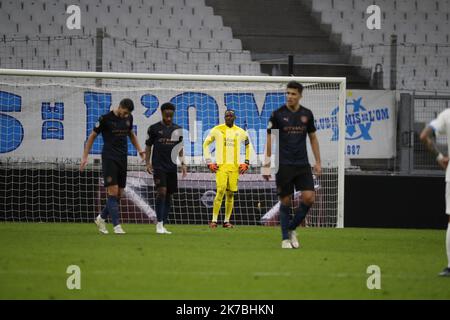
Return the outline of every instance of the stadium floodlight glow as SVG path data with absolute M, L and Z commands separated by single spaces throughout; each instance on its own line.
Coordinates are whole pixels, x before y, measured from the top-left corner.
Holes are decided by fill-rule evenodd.
M 313 111 L 316 121 L 322 121 L 318 134 L 322 158 L 323 175 L 317 179 L 318 191 L 317 201 L 306 223 L 312 226 L 343 227 L 344 211 L 344 184 L 345 142 L 344 127 L 346 90 L 346 79 L 341 77 L 292 77 L 166 74 L 0 69 L 0 168 L 2 176 L 0 219 L 10 221 L 92 221 L 98 211 L 104 196 L 98 162 L 91 159 L 98 159 L 102 144 L 101 139 L 97 139 L 90 156 L 91 161 L 87 171 L 81 174 L 77 169 L 84 143 L 98 118 L 125 97 L 133 98 L 137 107 L 134 112 L 135 128 L 139 141 L 143 144 L 148 126 L 160 119 L 159 106 L 168 100 L 176 105 L 175 121 L 190 133 L 184 141 L 186 159 L 191 166 L 187 179 L 179 180 L 180 190 L 175 196 L 171 223 L 183 223 L 206 224 L 211 215 L 209 195 L 214 189 L 214 178 L 201 163 L 202 155 L 202 140 L 208 129 L 223 121 L 223 113 L 228 106 L 236 111 L 236 124 L 247 130 L 259 160 L 263 155 L 267 123 L 272 111 L 285 103 L 285 85 L 294 79 L 304 85 L 305 89 L 301 103 Z M 241 177 L 233 215 L 235 223 L 252 225 L 272 222 L 261 220 L 277 203 L 274 181 L 264 182 L 260 173 L 260 161 L 255 161 L 249 172 Z M 154 215 L 154 197 L 152 177 L 146 173 L 134 150 L 130 148 L 128 196 L 121 203 L 124 222 L 149 222 Z

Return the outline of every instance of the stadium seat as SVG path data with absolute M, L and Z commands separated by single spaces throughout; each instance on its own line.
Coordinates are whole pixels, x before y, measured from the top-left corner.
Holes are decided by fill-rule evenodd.
M 225 40 L 221 41 L 222 45 L 221 47 L 222 49 L 231 50 L 242 50 L 242 44 L 240 39 L 232 39 L 228 40 Z
M 179 3 L 183 1 L 178 0 L 164 0 L 163 3 L 166 6 L 173 7 L 181 4 Z
M 198 70 L 199 74 L 216 74 L 218 73 L 218 69 L 217 65 L 209 64 L 199 64 L 198 66 Z
M 416 32 L 418 33 L 408 33 L 404 35 L 404 42 L 409 43 L 417 44 L 421 44 L 425 43 L 425 34 L 420 32 Z
M 157 73 L 176 73 L 175 66 L 175 64 L 170 63 L 168 64 L 155 64 L 155 66 L 154 71 Z
M 168 60 L 168 53 L 171 51 L 176 51 L 176 49 L 158 48 L 148 48 L 142 53 L 139 55 L 143 56 L 143 60 L 150 61 L 152 61 L 156 63 L 166 63 Z M 146 53 L 144 52 L 147 51 Z
M 366 44 L 380 44 L 387 43 L 387 39 L 385 39 L 384 33 L 380 30 L 368 30 L 363 33 L 363 43 Z
M 236 63 L 247 63 L 252 61 L 250 52 L 248 51 L 242 51 L 244 52 L 234 53 L 232 51 L 231 56 L 231 62 Z
M 210 62 L 214 64 L 224 63 L 228 63 L 231 61 L 230 52 L 210 52 L 209 55 Z M 239 53 L 234 53 L 237 54 L 241 54 Z
M 143 38 L 148 38 L 150 37 L 150 33 L 149 28 L 146 27 L 142 25 L 138 25 L 136 26 L 132 26 L 128 28 L 128 38 L 135 39 L 139 40 L 138 41 Z
M 189 38 L 190 36 L 190 32 L 188 28 L 181 27 L 177 27 L 169 30 L 170 37 L 172 37 L 176 39 L 182 39 Z
M 169 49 L 167 52 L 167 60 L 170 61 L 178 63 L 188 62 L 188 54 L 190 53 L 176 49 Z
M 193 74 L 197 73 L 197 71 L 196 64 L 188 63 L 177 63 L 175 69 L 177 73 L 186 74 Z
M 119 13 L 121 14 L 117 15 L 118 19 L 118 24 L 122 26 L 127 27 L 136 26 L 138 23 L 137 18 L 133 15 L 131 15 L 127 13 Z
M 170 7 L 162 6 L 152 6 L 151 5 L 150 10 L 151 15 L 157 17 L 161 19 L 168 16 L 172 14 L 172 11 Z
M 332 8 L 332 4 L 331 6 L 332 1 L 330 0 L 313 0 L 312 3 L 312 9 L 315 11 L 321 11 L 328 10 Z
M 321 22 L 324 24 L 332 24 L 333 22 L 336 23 L 336 20 L 338 15 L 336 11 L 331 9 L 329 9 L 321 11 Z
M 205 16 L 209 16 L 213 15 L 213 9 L 210 7 L 203 6 L 199 6 L 194 8 L 194 15 L 199 16 L 203 18 L 207 17 Z
M 194 64 L 201 63 L 199 64 L 208 62 L 209 58 L 209 53 L 207 52 L 189 52 L 187 55 L 187 61 Z
M 345 44 L 355 46 L 359 46 L 363 41 L 363 34 L 359 31 L 351 31 L 349 32 L 345 32 L 341 34 L 342 38 L 342 42 Z
M 153 15 L 147 14 L 142 14 L 144 13 L 140 14 L 139 14 L 137 18 L 137 23 L 144 26 L 149 27 L 161 27 L 160 18 Z
M 437 11 L 436 4 L 438 1 L 434 0 L 423 1 L 417 0 L 415 2 L 417 6 L 417 11 L 424 12 Z M 445 1 L 443 1 L 439 3 L 443 3 Z M 440 8 L 441 11 L 444 8 Z
M 259 75 L 261 72 L 259 63 L 243 63 L 245 64 L 240 64 L 240 73 L 244 75 Z
M 29 14 L 27 14 L 20 10 L 15 11 L 9 12 L 9 20 L 12 22 L 19 23 L 17 24 L 26 23 L 30 23 L 32 20 L 32 16 Z
M 218 71 L 220 74 L 231 75 L 239 75 L 240 73 L 240 65 L 238 64 L 218 64 Z
M 215 39 L 204 39 L 200 40 L 200 47 L 203 49 L 215 50 L 220 49 L 220 41 Z
M 438 30 L 439 29 L 437 24 L 433 21 L 424 21 L 426 20 L 418 22 L 418 32 L 426 33 L 437 32 Z
M 154 67 L 153 63 L 145 61 L 137 61 L 135 65 L 135 72 L 142 73 L 150 73 L 154 72 Z
M 352 21 L 345 19 L 343 19 L 338 22 L 332 24 L 332 31 L 335 33 L 339 33 L 341 34 L 347 32 L 351 30 Z
M 167 15 L 169 16 L 164 16 L 160 18 L 160 22 L 163 27 L 171 28 L 175 28 L 181 26 L 181 21 L 179 17 L 177 16 L 171 15 Z
M 192 7 L 188 7 L 183 5 L 178 4 L 178 5 L 172 7 L 172 10 L 173 14 L 181 19 L 182 19 L 187 16 L 192 16 L 193 14 L 194 9 Z
M 202 25 L 202 21 L 201 17 L 192 15 L 190 16 L 186 16 L 182 17 L 181 22 L 182 26 L 186 28 L 192 28 L 201 27 Z
M 436 44 L 447 44 L 447 35 L 442 32 L 431 32 L 427 34 L 425 34 L 427 43 Z
M 126 30 L 127 29 L 120 25 L 113 25 L 105 28 L 105 33 L 106 31 L 107 35 L 112 37 L 122 39 L 127 37 L 128 36 Z
M 221 40 L 233 39 L 232 31 L 230 27 L 223 27 L 219 29 L 213 29 L 212 32 L 212 36 L 214 39 Z
M 100 27 L 115 26 L 118 24 L 117 17 L 112 16 L 104 12 L 102 12 L 96 16 L 96 21 L 97 25 L 95 26 Z
M 197 7 L 204 7 L 205 5 L 205 1 L 203 0 L 185 0 L 185 4 L 186 6 Z
M 113 4 L 109 1 L 105 3 L 107 11 L 106 9 L 106 12 L 110 15 L 116 17 L 118 17 L 122 15 L 127 15 L 131 18 L 133 18 L 133 16 L 129 15 L 129 11 L 128 6 L 119 4 Z
M 191 39 L 180 39 L 179 42 L 179 48 L 182 49 L 199 49 L 200 47 L 200 42 L 199 40 Z
M 152 6 L 156 6 L 160 7 L 164 6 L 164 0 L 153 0 L 147 1 L 149 0 L 145 0 L 141 2 L 146 3 L 147 3 Z
M 212 37 L 212 33 L 211 29 L 203 27 L 198 27 L 196 28 L 192 28 L 190 32 L 191 34 L 191 38 L 193 39 L 200 40 L 204 40 L 211 39 Z
M 158 39 L 165 38 L 169 37 L 169 29 L 165 27 L 150 27 L 149 30 L 149 37 L 153 39 Z
M 18 28 L 17 33 L 19 35 L 25 35 L 30 36 L 32 37 L 36 35 L 38 28 L 38 24 L 34 24 L 34 23 L 29 22 L 27 23 L 22 23 L 18 24 Z
M 409 12 L 413 10 L 415 10 L 415 8 L 411 6 L 412 2 L 411 0 L 397 0 L 393 1 L 394 5 L 394 9 L 397 11 Z
M 213 29 L 218 29 L 223 27 L 223 23 L 222 18 L 221 16 L 212 15 L 208 15 L 204 17 L 203 18 L 203 26 L 206 27 Z
M 162 48 L 174 48 L 178 47 L 178 41 L 172 38 L 158 38 L 156 44 L 157 42 L 157 47 Z
M 439 4 L 439 11 L 442 12 L 450 13 L 450 1 L 446 0 L 446 1 L 441 0 Z

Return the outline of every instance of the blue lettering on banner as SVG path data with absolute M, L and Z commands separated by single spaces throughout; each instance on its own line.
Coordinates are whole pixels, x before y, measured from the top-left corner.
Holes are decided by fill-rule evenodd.
M 24 132 L 22 124 L 15 118 L 11 116 L 0 113 L 0 153 L 5 153 L 13 151 L 17 149 L 21 144 L 23 140 L 24 136 Z M 0 91 L 0 112 L 21 112 L 21 96 L 16 95 L 5 91 Z
M 86 135 L 86 139 L 88 138 L 100 116 L 105 114 L 110 111 L 111 103 L 111 93 L 85 92 L 84 95 L 84 101 L 87 108 Z M 96 139 L 91 149 L 90 154 L 101 154 L 103 145 L 103 138 L 100 134 Z M 128 137 L 128 155 L 133 156 L 137 156 L 137 151 Z M 133 130 L 137 135 L 137 126 L 133 125 Z
M 199 136 L 202 132 L 204 133 L 218 124 L 219 116 L 218 106 L 216 100 L 208 94 L 196 92 L 185 92 L 172 98 L 170 102 L 176 105 L 176 109 L 174 117 L 174 122 L 181 126 L 184 130 L 188 130 L 190 132 L 195 129 L 189 127 L 189 109 L 193 107 L 196 111 L 196 119 L 195 123 L 201 122 L 201 128 L 197 128 L 196 132 L 198 133 L 194 141 L 192 141 L 190 135 L 183 138 L 186 155 L 193 156 L 201 156 L 203 153 L 202 147 L 203 141 L 203 137 Z
M 132 156 L 136 156 L 137 155 L 137 151 L 133 144 L 132 145 L 131 140 L 128 136 L 127 140 L 128 144 L 128 155 Z M 137 136 L 137 126 L 133 124 L 132 130 Z
M 64 138 L 64 128 L 62 122 L 53 120 L 48 120 L 50 121 L 44 121 L 42 127 L 42 140 L 50 139 L 54 139 L 63 140 Z
M 359 145 L 347 145 L 345 154 L 350 155 L 358 155 L 360 154 L 361 146 Z
M 353 99 L 352 101 L 346 101 L 346 113 L 345 117 L 346 133 L 345 139 L 350 141 L 359 140 L 372 141 L 373 139 L 370 134 L 370 130 L 374 122 L 378 122 L 388 120 L 390 117 L 388 108 L 384 107 L 372 110 L 367 110 L 367 108 L 362 105 L 362 96 L 357 99 Z M 338 113 L 339 109 L 337 106 L 332 112 L 330 117 L 316 119 L 315 123 L 317 130 L 325 130 L 329 129 L 333 130 L 333 133 L 331 141 L 337 141 L 339 137 L 338 122 Z
M 141 97 L 141 104 L 147 109 L 144 114 L 146 118 L 147 117 L 148 118 L 153 115 L 156 111 L 159 105 L 159 101 L 157 97 L 153 95 L 149 94 L 146 94 Z
M 235 110 L 236 118 L 236 125 L 248 131 L 249 135 L 257 154 L 263 154 L 266 140 L 266 134 L 258 135 L 261 129 L 265 132 L 271 113 L 285 103 L 285 93 L 275 92 L 270 92 L 266 94 L 261 112 L 260 114 L 253 93 L 225 93 L 224 98 L 226 107 Z
M 56 120 L 63 121 L 64 119 L 64 103 L 60 102 L 55 103 L 53 108 L 49 102 L 43 102 L 42 105 L 41 112 L 42 120 Z
M 51 120 L 49 121 L 44 121 L 42 127 L 42 140 L 53 139 L 64 140 L 64 127 L 62 122 L 60 122 L 64 120 L 64 103 L 59 102 L 55 103 L 53 108 L 49 102 L 42 102 L 41 113 L 42 120 Z
M 87 114 L 86 123 L 86 140 L 88 138 L 100 116 L 105 114 L 109 112 L 111 105 L 111 93 L 85 92 L 84 95 L 84 102 L 86 106 L 86 116 Z M 103 138 L 100 134 L 95 140 L 90 152 L 90 154 L 101 154 L 103 143 Z

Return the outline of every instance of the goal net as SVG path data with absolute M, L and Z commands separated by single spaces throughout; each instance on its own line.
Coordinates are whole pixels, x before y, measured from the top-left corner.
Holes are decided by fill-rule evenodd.
M 306 221 L 307 226 L 343 227 L 344 141 L 339 132 L 344 125 L 345 78 L 266 77 L 262 76 L 216 76 L 161 74 L 111 73 L 0 69 L 0 221 L 60 222 L 92 222 L 107 200 L 101 172 L 102 137 L 98 136 L 90 153 L 88 167 L 82 173 L 78 169 L 85 141 L 99 118 L 126 97 L 134 101 L 134 130 L 144 148 L 148 127 L 161 119 L 160 105 L 169 101 L 176 105 L 175 120 L 184 130 L 184 150 L 189 173 L 186 178 L 179 177 L 179 190 L 174 196 L 169 222 L 180 224 L 206 224 L 211 219 L 213 201 L 215 194 L 215 176 L 207 170 L 203 157 L 202 143 L 209 132 L 215 125 L 224 122 L 224 113 L 227 108 L 234 109 L 237 117 L 236 124 L 248 132 L 252 148 L 250 170 L 239 178 L 239 190 L 235 196 L 232 221 L 238 225 L 272 225 L 278 223 L 278 202 L 275 185 L 276 157 L 272 159 L 272 179 L 266 182 L 261 175 L 261 164 L 264 159 L 267 123 L 272 112 L 284 104 L 286 83 L 295 79 L 305 86 L 301 103 L 314 112 L 321 153 L 323 174 L 315 177 L 316 201 Z M 151 223 L 155 221 L 155 190 L 152 176 L 147 173 L 133 146 L 129 141 L 128 175 L 125 193 L 120 204 L 121 218 L 123 223 Z M 295 193 L 293 205 L 298 205 L 301 201 L 301 193 Z M 308 142 L 310 164 L 315 162 Z M 220 219 L 224 217 L 222 208 Z M 242 148 L 242 157 L 246 151 Z

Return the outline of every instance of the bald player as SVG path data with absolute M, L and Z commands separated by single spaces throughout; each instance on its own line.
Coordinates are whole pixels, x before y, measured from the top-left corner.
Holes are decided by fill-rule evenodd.
M 205 140 L 203 146 L 203 151 L 206 162 L 211 172 L 216 173 L 216 184 L 217 190 L 213 207 L 213 217 L 210 223 L 210 228 L 217 228 L 217 222 L 224 195 L 226 197 L 225 206 L 225 217 L 223 225 L 224 228 L 231 228 L 234 226 L 230 223 L 234 202 L 234 194 L 238 189 L 239 174 L 244 174 L 249 168 L 250 145 L 247 132 L 234 124 L 236 117 L 234 110 L 227 110 L 225 113 L 225 123 L 214 127 Z M 215 154 L 216 162 L 212 163 L 209 147 L 215 140 Z M 240 147 L 242 143 L 245 145 L 245 159 L 244 163 L 240 163 Z

